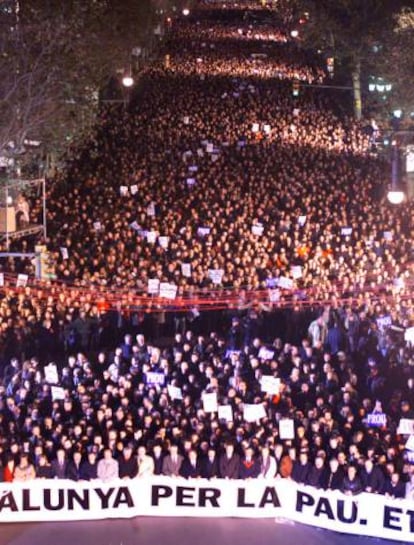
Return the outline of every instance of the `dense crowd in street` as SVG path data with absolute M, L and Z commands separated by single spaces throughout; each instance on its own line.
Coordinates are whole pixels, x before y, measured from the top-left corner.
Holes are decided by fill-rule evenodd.
M 408 436 L 398 432 L 400 418 L 414 419 L 414 355 L 403 335 L 414 323 L 411 289 L 413 274 L 412 248 L 413 210 L 409 202 L 397 214 L 382 195 L 388 173 L 363 125 L 349 117 L 345 96 L 311 86 L 323 81 L 324 65 L 285 31 L 243 19 L 215 23 L 201 12 L 179 22 L 173 22 L 160 57 L 143 75 L 142 90 L 127 108 L 103 108 L 94 138 L 86 148 L 74 152 L 64 171 L 52 182 L 48 202 L 48 244 L 60 284 L 91 291 L 71 300 L 63 290 L 49 299 L 40 288 L 5 289 L 0 308 L 0 425 L 1 478 L 6 481 L 39 478 L 104 479 L 158 474 L 213 478 L 286 478 L 322 488 L 340 489 L 349 494 L 367 491 L 414 499 L 414 459 L 405 447 Z M 94 287 L 147 293 L 150 279 L 177 285 L 177 297 L 194 294 L 209 297 L 225 288 L 239 294 L 239 302 L 224 312 L 200 312 L 196 305 L 186 314 L 116 308 L 109 311 L 94 298 Z M 218 405 L 228 407 L 226 415 L 204 409 L 204 394 L 216 394 Z M 8 272 L 33 273 L 31 262 L 10 262 Z M 263 375 L 281 379 L 273 392 L 263 391 Z M 294 421 L 294 438 L 283 437 L 280 421 Z M 45 364 L 56 361 L 57 382 L 48 380 Z M 245 407 L 262 407 L 263 415 L 246 419 Z M 256 290 L 266 294 L 266 299 L 243 296 Z M 298 96 L 292 95 L 292 80 L 299 82 Z M 16 241 L 16 249 L 24 249 L 27 241 Z

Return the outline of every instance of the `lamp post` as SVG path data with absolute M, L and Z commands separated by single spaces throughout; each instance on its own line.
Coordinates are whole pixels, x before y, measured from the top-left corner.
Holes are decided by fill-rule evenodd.
M 391 156 L 391 184 L 387 194 L 387 199 L 391 204 L 398 205 L 402 203 L 404 199 L 405 195 L 401 187 L 400 182 L 400 156 L 398 143 L 397 139 L 392 141 Z

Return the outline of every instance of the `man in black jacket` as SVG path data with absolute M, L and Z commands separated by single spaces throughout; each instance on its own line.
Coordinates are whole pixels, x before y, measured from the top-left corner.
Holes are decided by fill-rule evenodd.
M 138 471 L 138 465 L 137 460 L 133 453 L 132 447 L 129 444 L 124 446 L 122 453 L 118 460 L 119 466 L 119 477 L 123 479 L 128 478 L 133 478 L 137 475 Z
M 184 459 L 180 469 L 180 475 L 186 478 L 196 478 L 201 477 L 201 466 L 196 450 L 192 449 L 188 452 L 188 456 Z
M 329 490 L 341 490 L 342 488 L 343 481 L 345 474 L 343 468 L 339 464 L 337 458 L 332 458 L 329 463 L 329 469 L 325 477 L 325 481 L 322 487 Z
M 218 476 L 218 461 L 215 449 L 209 448 L 206 456 L 202 461 L 201 471 L 202 477 L 208 479 L 213 478 Z
M 236 479 L 239 477 L 240 459 L 239 455 L 234 452 L 234 445 L 231 443 L 227 443 L 225 448 L 225 452 L 220 456 L 219 463 L 219 473 L 222 478 L 232 479 Z
M 382 493 L 384 487 L 385 479 L 383 474 L 380 468 L 375 465 L 371 459 L 366 459 L 364 463 L 364 467 L 361 471 L 361 479 L 364 487 L 364 491 L 374 493 Z
M 89 481 L 92 480 L 97 479 L 97 467 L 96 454 L 94 451 L 90 451 L 88 454 L 87 460 L 81 464 L 80 473 L 80 479 Z
M 311 468 L 311 466 L 308 461 L 308 454 L 302 451 L 300 454 L 299 459 L 294 462 L 293 466 L 292 475 L 292 479 L 298 483 L 304 484 L 307 483 L 308 476 Z

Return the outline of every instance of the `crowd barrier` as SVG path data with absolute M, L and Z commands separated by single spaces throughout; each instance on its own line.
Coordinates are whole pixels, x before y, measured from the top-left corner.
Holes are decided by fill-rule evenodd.
M 127 518 L 143 516 L 275 518 L 284 519 L 339 532 L 410 542 L 414 542 L 414 505 L 409 500 L 398 500 L 379 495 L 364 493 L 357 496 L 347 496 L 337 491 L 325 491 L 306 486 L 299 485 L 288 479 L 273 480 L 255 479 L 249 481 L 216 479 L 211 480 L 197 479 L 190 480 L 160 476 L 127 480 L 118 479 L 105 484 L 101 481 L 77 482 L 65 480 L 39 480 L 23 483 L 0 483 L 0 523 L 96 520 L 112 518 Z

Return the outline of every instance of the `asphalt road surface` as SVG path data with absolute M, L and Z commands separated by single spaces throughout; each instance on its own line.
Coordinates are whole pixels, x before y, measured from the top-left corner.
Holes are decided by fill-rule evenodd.
M 0 545 L 392 545 L 396 545 L 400 542 L 356 536 L 350 536 L 297 524 L 276 522 L 272 519 L 256 520 L 252 519 L 162 518 L 145 517 L 132 519 L 78 522 L 7 524 L 0 524 Z

